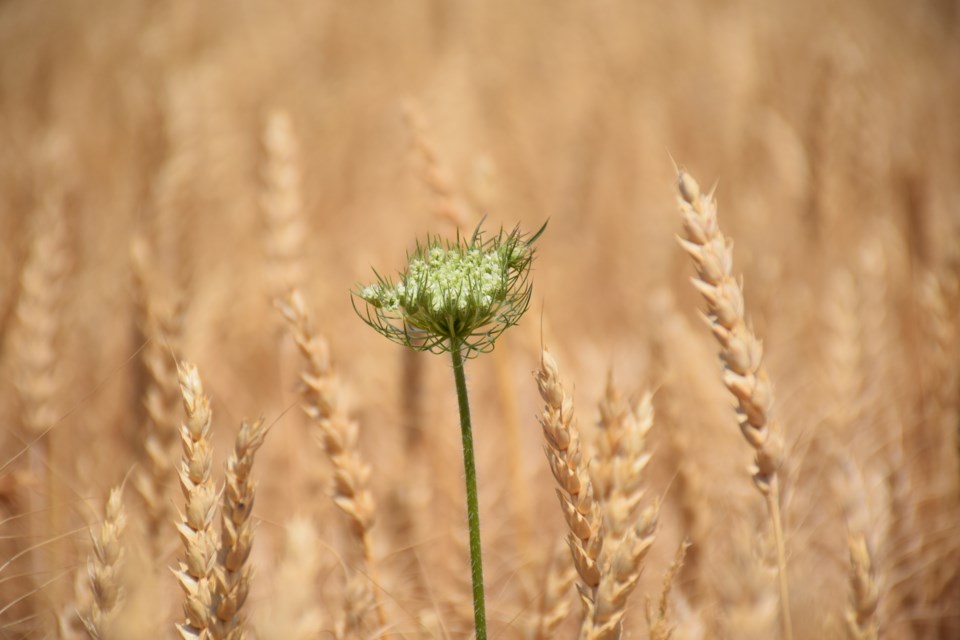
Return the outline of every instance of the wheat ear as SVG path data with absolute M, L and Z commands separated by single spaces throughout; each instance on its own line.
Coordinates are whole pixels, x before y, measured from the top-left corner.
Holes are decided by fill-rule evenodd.
M 254 613 L 257 619 L 255 637 L 265 640 L 314 640 L 321 637 L 323 629 L 327 626 L 321 607 L 323 599 L 317 597 L 317 585 L 322 565 L 321 558 L 327 553 L 313 521 L 306 516 L 298 515 L 285 523 L 284 541 L 281 554 L 271 574 L 271 582 L 282 589 L 283 597 L 274 599 L 268 607 L 258 607 Z
M 59 417 L 58 400 L 61 394 L 57 337 L 61 329 L 61 307 L 68 261 L 66 219 L 58 196 L 50 196 L 35 217 L 29 251 L 20 276 L 21 289 L 14 311 L 14 323 L 10 345 L 12 356 L 14 383 L 20 403 L 20 439 L 29 446 L 27 457 L 30 475 L 44 483 L 42 490 L 28 493 L 27 512 L 33 514 L 44 514 L 43 522 L 37 516 L 29 519 L 30 535 L 36 540 L 63 529 L 62 515 L 65 511 L 60 504 L 60 487 L 54 478 L 58 465 L 53 428 Z M 46 548 L 34 551 L 30 556 L 30 575 L 39 576 L 66 563 L 62 541 L 55 541 Z M 60 584 L 53 584 L 47 593 L 59 591 Z
M 576 568 L 581 578 L 578 588 L 584 609 L 580 633 L 581 640 L 608 640 L 620 637 L 626 600 L 636 585 L 643 559 L 653 541 L 658 511 L 656 506 L 645 509 L 638 523 L 627 531 L 622 540 L 603 556 L 605 537 L 601 508 L 594 498 L 593 486 L 583 459 L 572 399 L 562 387 L 556 362 L 545 349 L 541 358 L 541 367 L 535 374 L 540 394 L 546 404 L 539 418 L 547 444 L 545 450 L 553 474 L 559 486 L 557 493 L 570 531 L 567 538 Z
M 848 637 L 852 640 L 876 640 L 878 633 L 876 614 L 879 598 L 879 589 L 874 576 L 871 556 L 865 536 L 861 533 L 848 536 L 848 544 L 850 556 L 850 578 L 851 596 L 846 618 Z
M 252 570 L 247 561 L 253 545 L 254 529 L 251 517 L 256 491 L 256 486 L 251 476 L 255 453 L 263 443 L 269 428 L 261 418 L 252 422 L 244 420 L 236 438 L 234 451 L 225 464 L 225 484 L 221 509 L 221 541 L 216 572 L 216 615 L 218 619 L 217 636 L 226 640 L 241 640 L 245 637 L 244 628 L 245 617 L 241 615 L 241 609 L 248 595 Z
M 647 506 L 638 517 L 636 512 L 644 495 L 643 471 L 651 458 L 645 443 L 653 424 L 652 394 L 647 393 L 635 400 L 627 401 L 615 384 L 610 371 L 604 396 L 599 404 L 600 416 L 596 454 L 590 469 L 595 489 L 595 498 L 600 501 L 604 514 L 604 556 L 601 565 L 602 575 L 594 603 L 583 601 L 589 610 L 581 630 L 581 637 L 601 639 L 617 638 L 621 636 L 627 600 L 635 588 L 641 574 L 644 559 L 653 543 L 658 521 L 658 505 Z
M 599 504 L 594 499 L 592 483 L 582 456 L 579 431 L 576 423 L 573 400 L 562 387 L 556 362 L 550 353 L 544 349 L 541 356 L 540 368 L 535 374 L 537 385 L 545 405 L 539 419 L 546 442 L 545 451 L 551 469 L 558 485 L 557 494 L 570 531 L 567 538 L 576 568 L 581 577 L 581 583 L 578 587 L 592 602 L 601 578 L 599 562 L 603 543 L 602 516 Z
M 531 621 L 527 628 L 525 637 L 529 640 L 548 640 L 555 637 L 556 630 L 569 614 L 570 604 L 567 594 L 577 575 L 576 568 L 565 560 L 562 545 L 558 544 L 546 575 L 545 588 L 539 602 L 535 617 Z
M 602 576 L 593 602 L 589 602 L 581 593 L 587 612 L 580 634 L 580 640 L 619 640 L 622 635 L 623 620 L 628 599 L 636 587 L 642 573 L 644 560 L 654 541 L 658 524 L 659 504 L 654 503 L 643 510 L 637 522 L 612 549 L 608 549 L 604 561 Z
M 685 561 L 688 550 L 691 546 L 689 539 L 684 539 L 678 547 L 670 567 L 664 577 L 662 588 L 656 611 L 652 608 L 648 600 L 646 614 L 649 630 L 649 640 L 670 640 L 673 630 L 670 623 L 669 610 L 669 599 L 670 593 Z
M 116 613 L 122 602 L 123 590 L 120 574 L 124 558 L 124 550 L 121 540 L 126 524 L 126 515 L 122 500 L 122 487 L 116 487 L 110 491 L 103 521 L 98 525 L 92 526 L 90 531 L 93 547 L 88 562 L 88 574 L 93 597 L 88 613 L 82 620 L 88 636 L 93 640 L 104 640 L 114 637 L 110 632 L 110 622 Z
M 217 509 L 218 491 L 211 477 L 212 459 L 210 436 L 212 415 L 209 398 L 205 394 L 196 366 L 183 362 L 178 369 L 179 380 L 186 417 L 180 428 L 183 453 L 179 474 L 181 487 L 185 497 L 184 513 L 177 527 L 186 551 L 174 572 L 185 595 L 184 608 L 186 623 L 176 625 L 180 636 L 186 640 L 197 640 L 211 638 L 214 619 L 215 579 L 213 574 L 217 558 L 218 546 L 213 524 Z
M 333 633 L 335 640 L 364 640 L 370 636 L 364 631 L 365 626 L 364 622 L 367 616 L 368 611 L 375 606 L 375 602 L 365 578 L 355 575 L 347 582 L 340 614 L 334 624 Z
M 264 122 L 262 141 L 264 155 L 261 170 L 262 189 L 260 199 L 260 206 L 266 233 L 264 235 L 268 291 L 271 301 L 302 285 L 304 271 L 302 262 L 304 230 L 305 222 L 303 213 L 298 140 L 288 113 L 282 110 L 274 110 L 269 113 Z
M 671 345 L 689 344 L 691 340 L 689 323 L 676 309 L 672 295 L 664 291 L 652 299 L 650 307 L 654 328 L 651 353 L 653 369 L 651 378 L 658 389 L 655 400 L 659 424 L 664 428 L 667 436 L 667 454 L 676 466 L 676 473 L 669 489 L 678 508 L 680 530 L 684 532 L 690 543 L 685 553 L 677 581 L 687 601 L 695 607 L 708 597 L 708 587 L 702 567 L 703 550 L 709 546 L 711 537 L 711 509 L 704 490 L 705 480 L 703 470 L 693 454 L 697 436 L 696 429 L 685 423 L 686 418 L 680 409 L 681 401 L 679 390 L 684 388 L 684 380 L 678 375 L 676 363 L 684 356 L 671 349 Z
M 359 542 L 368 575 L 374 586 L 379 587 L 371 533 L 375 520 L 376 504 L 369 487 L 370 467 L 361 457 L 359 449 L 359 425 L 349 417 L 339 386 L 339 381 L 330 361 L 329 348 L 325 340 L 315 332 L 302 295 L 294 289 L 278 306 L 286 320 L 305 363 L 301 378 L 301 393 L 304 403 L 303 408 L 316 427 L 317 438 L 334 466 L 333 500 L 349 519 L 352 532 Z M 386 616 L 377 588 L 374 592 L 378 621 L 381 628 L 386 627 Z
M 646 438 L 653 425 L 654 412 L 652 402 L 652 394 L 646 393 L 637 400 L 628 401 L 616 385 L 611 371 L 608 375 L 604 398 L 599 402 L 600 419 L 598 423 L 600 435 L 597 439 L 595 461 L 590 470 L 595 489 L 595 497 L 603 504 L 605 532 L 608 540 L 620 540 L 635 520 L 635 513 L 644 495 L 643 482 L 643 472 L 650 460 L 650 454 L 646 449 Z
M 163 300 L 155 271 L 150 264 L 147 246 L 141 238 L 132 243 L 131 252 L 137 297 L 137 312 L 141 333 L 145 342 L 141 356 L 145 377 L 142 394 L 145 417 L 141 430 L 142 448 L 145 464 L 138 465 L 133 480 L 134 487 L 144 502 L 150 539 L 156 552 L 162 542 L 161 531 L 166 525 L 171 514 L 167 488 L 174 479 L 177 457 L 179 413 L 182 400 L 175 366 L 181 330 L 181 311 L 178 305 Z
M 743 435 L 755 452 L 754 483 L 765 499 L 772 524 L 776 543 L 783 633 L 787 640 L 793 638 L 786 570 L 786 557 L 779 501 L 778 472 L 782 463 L 783 449 L 782 435 L 772 417 L 773 389 L 762 363 L 762 344 L 746 324 L 742 286 L 732 275 L 732 241 L 723 234 L 718 223 L 716 201 L 711 194 L 702 194 L 696 181 L 682 170 L 678 176 L 679 206 L 683 221 L 683 237 L 678 241 L 694 262 L 698 276 L 691 281 L 707 302 L 706 320 L 721 347 L 721 358 L 724 367 L 723 382 L 738 401 L 737 414 L 738 422 Z
M 21 400 L 21 421 L 26 438 L 38 438 L 40 447 L 45 451 L 49 437 L 47 431 L 57 419 L 56 398 L 58 394 L 56 338 L 60 328 L 60 306 L 67 266 L 66 235 L 65 221 L 59 204 L 50 203 L 44 211 L 38 214 L 28 255 L 21 274 L 21 292 L 15 308 L 16 332 L 12 342 L 16 362 L 15 385 Z
M 441 159 L 438 151 L 431 138 L 425 116 L 415 102 L 407 101 L 403 106 L 403 117 L 411 136 L 411 142 L 415 152 L 421 158 L 422 164 L 421 175 L 422 181 L 435 199 L 434 210 L 439 217 L 447 219 L 458 228 L 466 227 L 472 217 L 469 209 L 458 192 L 450 169 Z

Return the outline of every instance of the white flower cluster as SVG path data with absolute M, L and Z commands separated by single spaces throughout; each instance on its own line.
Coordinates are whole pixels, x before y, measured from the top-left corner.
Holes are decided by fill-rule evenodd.
M 405 276 L 396 285 L 390 286 L 381 283 L 364 287 L 360 293 L 361 298 L 384 310 L 391 311 L 403 307 L 407 312 L 423 307 L 435 313 L 488 309 L 505 298 L 511 257 L 497 247 L 486 252 L 477 247 L 468 249 L 457 247 L 446 249 L 437 245 L 411 259 Z
M 381 308 L 389 311 L 399 308 L 399 301 L 394 287 L 387 287 L 379 283 L 365 286 L 360 290 L 359 295 L 362 299 L 378 308 Z
M 430 238 L 409 255 L 406 268 L 395 282 L 377 274 L 377 282 L 354 291 L 354 307 L 361 319 L 388 339 L 416 350 L 438 353 L 458 349 L 468 358 L 492 350 L 495 341 L 503 331 L 517 323 L 529 306 L 532 288 L 528 278 L 534 256 L 533 243 L 545 229 L 546 224 L 529 239 L 516 229 L 509 233 L 499 232 L 495 237 L 484 240 L 478 227 L 469 241 L 459 236 L 454 243 L 445 243 L 438 237 Z M 358 307 L 356 303 L 358 299 L 366 303 Z

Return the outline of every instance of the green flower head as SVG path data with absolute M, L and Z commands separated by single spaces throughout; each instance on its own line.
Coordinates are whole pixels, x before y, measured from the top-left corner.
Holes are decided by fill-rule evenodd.
M 507 328 L 517 323 L 528 307 L 532 288 L 529 275 L 534 253 L 533 243 L 545 229 L 545 225 L 529 239 L 521 235 L 518 229 L 506 234 L 502 229 L 495 237 L 484 240 L 479 226 L 469 240 L 458 235 L 454 242 L 444 241 L 438 237 L 429 237 L 424 244 L 418 243 L 412 254 L 408 254 L 407 267 L 394 282 L 375 273 L 378 281 L 353 292 L 354 309 L 366 323 L 391 340 L 414 349 L 440 353 L 460 345 L 466 347 L 464 357 L 492 350 L 496 338 Z

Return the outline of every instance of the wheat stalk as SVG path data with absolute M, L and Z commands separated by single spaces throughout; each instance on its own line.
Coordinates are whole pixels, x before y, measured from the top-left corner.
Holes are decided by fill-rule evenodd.
M 221 508 L 221 541 L 216 572 L 216 595 L 217 637 L 227 640 L 241 640 L 244 636 L 244 618 L 240 611 L 248 595 L 252 570 L 247 560 L 252 549 L 254 529 L 251 517 L 256 491 L 256 487 L 251 475 L 255 455 L 269 430 L 263 420 L 251 421 L 244 420 L 236 438 L 235 448 L 225 465 L 225 484 Z
M 66 219 L 58 196 L 49 196 L 35 216 L 28 254 L 20 276 L 21 291 L 15 306 L 11 342 L 14 384 L 20 404 L 20 440 L 28 446 L 27 476 L 46 485 L 39 491 L 31 491 L 27 497 L 27 512 L 34 514 L 45 514 L 43 523 L 38 517 L 31 518 L 28 525 L 31 537 L 35 539 L 63 529 L 59 484 L 54 480 L 59 463 L 52 430 L 59 418 L 58 400 L 62 394 L 61 373 L 57 340 L 61 329 L 61 308 L 68 261 Z M 30 555 L 31 576 L 39 576 L 66 562 L 61 542 L 57 542 Z M 57 591 L 60 585 L 54 585 L 51 591 Z
M 126 516 L 122 501 L 122 487 L 115 487 L 110 493 L 103 520 L 99 525 L 91 527 L 90 532 L 93 547 L 88 562 L 88 575 L 93 598 L 88 612 L 82 621 L 88 636 L 93 640 L 107 639 L 112 637 L 110 623 L 122 603 L 124 589 L 119 575 L 124 559 L 124 548 L 121 541 L 126 524 Z
M 65 219 L 58 203 L 49 203 L 37 216 L 28 256 L 20 276 L 21 292 L 15 308 L 16 332 L 13 342 L 16 366 L 15 385 L 21 400 L 21 421 L 25 435 L 30 438 L 50 437 L 45 434 L 57 419 L 56 398 L 58 394 L 56 338 L 60 328 L 59 308 L 67 266 Z
M 577 575 L 576 569 L 562 557 L 562 546 L 558 546 L 554 553 L 546 576 L 544 592 L 539 599 L 536 615 L 528 624 L 525 636 L 528 640 L 548 640 L 554 637 L 556 630 L 569 614 L 570 604 L 567 594 Z
M 415 102 L 407 101 L 403 106 L 403 117 L 411 136 L 413 149 L 422 161 L 421 180 L 435 198 L 434 211 L 440 217 L 448 220 L 458 228 L 465 227 L 473 217 L 455 185 L 451 170 L 441 159 L 438 151 L 430 136 L 425 116 Z
M 255 610 L 256 622 L 255 637 L 265 640 L 308 640 L 320 637 L 326 621 L 320 606 L 323 599 L 317 597 L 316 588 L 322 564 L 321 559 L 325 550 L 317 530 L 311 519 L 304 516 L 296 516 L 285 524 L 282 551 L 273 572 L 273 584 L 278 585 L 277 593 L 282 591 L 283 597 L 273 598 L 268 607 L 259 607 Z
M 658 505 L 649 506 L 637 517 L 637 510 L 644 496 L 643 472 L 651 458 L 645 443 L 653 424 L 652 394 L 647 393 L 628 402 L 614 382 L 612 372 L 608 372 L 605 393 L 599 404 L 599 436 L 595 445 L 596 451 L 590 470 L 595 489 L 595 498 L 601 503 L 604 515 L 605 556 L 601 565 L 603 575 L 594 602 L 583 601 L 590 611 L 581 630 L 581 637 L 603 639 L 620 637 L 628 598 L 635 588 L 641 573 L 644 559 L 653 543 L 658 521 Z
M 879 635 L 875 616 L 879 599 L 879 589 L 874 576 L 871 556 L 865 536 L 861 533 L 848 535 L 848 543 L 850 558 L 850 579 L 851 595 L 849 607 L 846 614 L 847 631 L 850 640 L 875 640 Z
M 338 379 L 330 361 L 329 348 L 325 340 L 315 332 L 302 295 L 294 289 L 278 306 L 287 322 L 305 363 L 301 378 L 301 395 L 304 402 L 303 409 L 316 427 L 317 438 L 334 466 L 333 501 L 349 519 L 351 531 L 358 541 L 369 578 L 375 586 L 379 586 L 371 534 L 375 519 L 376 503 L 369 488 L 370 468 L 359 453 L 359 424 L 350 418 L 343 401 Z M 386 616 L 379 594 L 374 591 L 378 623 L 382 628 L 386 626 Z
M 635 524 L 625 531 L 622 539 L 611 538 L 611 549 L 602 555 L 607 540 L 601 507 L 595 499 L 595 491 L 581 452 L 579 431 L 576 424 L 572 398 L 563 390 L 556 361 L 547 350 L 542 351 L 540 368 L 535 374 L 540 395 L 546 404 L 539 418 L 546 442 L 545 451 L 553 474 L 559 486 L 557 493 L 570 531 L 567 538 L 576 568 L 582 579 L 578 587 L 584 610 L 580 633 L 581 640 L 612 640 L 620 637 L 627 599 L 639 580 L 643 560 L 653 542 L 659 509 L 657 505 L 646 507 Z M 619 471 L 610 475 L 613 482 L 623 479 Z M 633 504 L 632 497 L 625 500 L 626 505 Z M 642 453 L 633 462 L 644 459 Z
M 260 206 L 266 233 L 264 235 L 268 291 L 271 300 L 286 294 L 290 290 L 301 286 L 304 272 L 302 260 L 305 229 L 301 191 L 301 181 L 298 140 L 288 112 L 278 109 L 270 112 L 265 120 L 262 139 L 264 155 L 261 170 L 262 189 L 260 199 Z
M 682 170 L 678 176 L 679 206 L 683 221 L 684 237 L 679 239 L 680 244 L 693 260 L 697 271 L 693 284 L 706 300 L 708 309 L 705 318 L 721 348 L 721 358 L 724 367 L 723 382 L 738 401 L 737 415 L 741 433 L 755 452 L 754 483 L 765 499 L 776 539 L 783 632 L 787 640 L 792 639 L 792 627 L 786 570 L 786 556 L 779 501 L 778 473 L 783 459 L 783 441 L 778 427 L 772 418 L 773 389 L 762 363 L 763 348 L 760 342 L 746 323 L 742 287 L 732 276 L 732 241 L 723 235 L 718 223 L 716 202 L 711 194 L 702 194 L 696 181 Z
M 670 593 L 685 561 L 688 551 L 691 546 L 689 539 L 684 539 L 678 547 L 670 567 L 664 577 L 661 593 L 656 611 L 652 607 L 648 600 L 646 614 L 649 630 L 649 640 L 668 640 L 672 637 L 673 629 L 670 623 L 669 608 L 669 599 Z
M 213 573 L 217 558 L 218 548 L 213 523 L 217 509 L 218 491 L 211 476 L 212 456 L 210 437 L 212 415 L 209 398 L 205 394 L 196 366 L 183 362 L 177 369 L 186 417 L 180 428 L 183 455 L 179 475 L 185 503 L 181 521 L 176 524 L 186 552 L 174 572 L 185 595 L 184 610 L 187 622 L 176 625 L 180 636 L 185 640 L 211 639 L 215 613 L 215 579 Z
M 595 462 L 590 469 L 596 497 L 603 505 L 605 533 L 608 541 L 621 539 L 635 519 L 635 513 L 644 495 L 643 484 L 643 472 L 651 457 L 646 448 L 646 438 L 653 425 L 654 413 L 652 403 L 652 394 L 646 393 L 638 399 L 627 401 L 614 382 L 612 372 L 609 372 L 604 396 L 599 404 L 600 418 L 598 422 L 599 434 L 596 445 Z
M 145 241 L 136 238 L 130 247 L 137 294 L 137 308 L 141 333 L 145 341 L 141 355 L 141 359 L 146 377 L 142 393 L 142 401 L 146 415 L 141 429 L 142 451 L 146 463 L 137 466 L 133 481 L 134 487 L 146 506 L 148 531 L 155 550 L 161 543 L 161 531 L 165 528 L 171 511 L 166 489 L 175 476 L 177 454 L 179 413 L 182 400 L 176 369 L 176 359 L 180 338 L 182 317 L 179 306 L 166 300 L 161 292 L 156 273 L 150 266 Z
M 370 609 L 376 606 L 376 602 L 365 577 L 353 576 L 346 585 L 341 612 L 334 625 L 333 634 L 335 640 L 367 640 L 371 637 L 366 633 L 364 622 Z
M 917 610 L 921 598 L 917 578 L 924 574 L 922 552 L 920 540 L 925 528 L 919 521 L 916 505 L 917 487 L 912 483 L 901 436 L 892 440 L 889 447 L 887 466 L 885 473 L 887 508 L 890 519 L 884 542 L 886 547 L 884 555 L 887 559 L 887 571 L 889 578 L 887 605 L 884 609 L 891 627 L 896 619 L 909 621 L 910 627 L 917 634 L 918 619 Z
M 624 537 L 615 544 L 612 551 L 608 549 L 605 555 L 602 576 L 593 600 L 589 600 L 586 593 L 581 589 L 581 595 L 587 614 L 581 627 L 580 640 L 619 640 L 623 632 L 623 620 L 628 599 L 636 587 L 642 572 L 644 560 L 653 543 L 658 525 L 659 505 L 654 503 L 643 510 L 636 524 L 625 533 Z
M 924 386 L 929 389 L 924 398 L 921 410 L 923 420 L 916 436 L 917 441 L 924 443 L 925 473 L 919 474 L 918 483 L 927 486 L 938 484 L 944 488 L 920 504 L 919 511 L 926 524 L 927 533 L 922 539 L 923 555 L 931 568 L 927 573 L 924 598 L 940 601 L 949 598 L 948 592 L 954 585 L 956 574 L 954 569 L 960 556 L 960 545 L 955 536 L 930 535 L 931 531 L 950 531 L 960 515 L 960 460 L 958 456 L 958 426 L 960 422 L 960 374 L 955 364 L 960 353 L 960 342 L 955 320 L 960 306 L 960 281 L 952 268 L 926 273 L 918 292 L 924 315 L 922 327 L 924 331 Z
M 202 98 L 205 89 L 203 73 L 195 70 L 170 76 L 163 81 L 162 101 L 159 105 L 162 115 L 163 157 L 149 183 L 148 230 L 155 252 L 156 266 L 187 299 L 194 271 L 194 262 L 191 250 L 195 225 L 187 222 L 197 210 L 197 194 L 200 188 L 195 180 L 203 172 L 205 134 L 204 119 L 209 108 Z
M 668 345 L 690 344 L 689 325 L 676 309 L 672 296 L 665 292 L 653 300 L 650 308 L 655 329 L 652 354 L 654 369 L 653 379 L 657 381 L 656 407 L 659 424 L 665 425 L 668 441 L 668 454 L 676 466 L 676 474 L 669 489 L 679 510 L 681 529 L 690 541 L 679 570 L 679 584 L 689 602 L 696 606 L 707 597 L 707 586 L 702 566 L 702 555 L 712 534 L 710 530 L 711 509 L 705 495 L 704 474 L 692 451 L 696 434 L 688 425 L 684 425 L 679 408 L 681 399 L 677 389 L 684 386 L 676 372 L 676 363 L 681 357 L 669 353 Z
M 556 361 L 550 353 L 544 349 L 541 356 L 540 367 L 534 374 L 541 397 L 546 403 L 539 418 L 546 442 L 545 453 L 558 486 L 557 493 L 569 530 L 567 539 L 581 582 L 578 586 L 583 596 L 593 602 L 601 577 L 600 556 L 603 546 L 603 522 L 600 506 L 594 499 L 593 488 L 581 450 L 580 437 L 575 418 L 573 399 L 563 390 Z

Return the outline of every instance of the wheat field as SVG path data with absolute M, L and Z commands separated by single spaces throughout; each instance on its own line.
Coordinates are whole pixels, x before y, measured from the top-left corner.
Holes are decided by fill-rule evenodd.
M 0 638 L 463 639 L 475 637 L 461 444 L 450 361 L 383 341 L 356 316 L 350 297 L 378 271 L 391 276 L 420 239 L 488 229 L 539 229 L 529 310 L 492 350 L 466 363 L 476 449 L 488 627 L 495 639 L 960 638 L 960 7 L 956 0 L 812 2 L 567 0 L 376 1 L 4 0 L 0 13 Z

